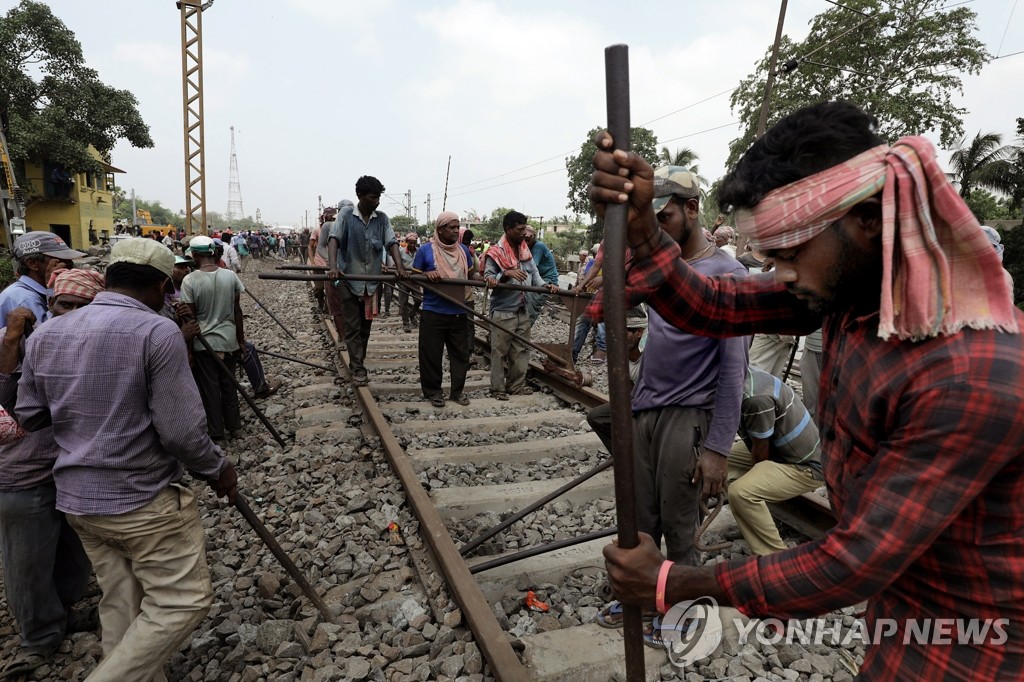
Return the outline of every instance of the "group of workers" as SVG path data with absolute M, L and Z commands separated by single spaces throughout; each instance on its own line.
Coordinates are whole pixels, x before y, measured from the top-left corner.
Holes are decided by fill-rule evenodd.
M 719 200 L 733 209 L 737 230 L 775 269 L 755 275 L 701 230 L 698 180 L 683 168 L 653 169 L 636 154 L 614 151 L 611 136 L 599 132 L 589 195 L 599 215 L 615 202 L 628 205 L 627 319 L 636 497 L 642 541 L 634 549 L 608 545 L 605 556 L 616 601 L 598 614 L 601 625 L 621 625 L 623 604 L 644 609 L 648 643 L 664 641 L 657 616 L 677 602 L 708 596 L 751 617 L 805 618 L 866 601 L 868 627 L 883 621 L 895 628 L 870 641 L 860 679 L 1020 679 L 1024 672 L 1024 350 L 1011 283 L 987 237 L 938 166 L 932 146 L 921 138 L 905 138 L 890 146 L 876 135 L 872 118 L 852 104 L 832 102 L 804 108 L 782 119 L 748 150 L 720 185 Z M 115 244 L 105 275 L 67 268 L 78 254 L 50 233 L 28 233 L 14 244 L 20 278 L 0 295 L 0 458 L 0 541 L 8 602 L 21 629 L 21 647 L 2 675 L 26 674 L 50 659 L 67 632 L 90 625 L 88 616 L 71 610 L 93 566 L 100 586 L 103 658 L 90 680 L 162 679 L 162 665 L 210 608 L 212 591 L 195 497 L 183 480 L 184 468 L 233 500 L 237 475 L 218 443 L 238 429 L 237 407 L 221 378 L 239 354 L 251 356 L 239 312 L 240 281 L 221 264 L 214 241 L 193 237 L 190 246 L 196 269 L 155 240 L 133 239 Z M 499 285 L 513 283 L 558 291 L 522 213 L 505 215 L 502 238 L 478 260 L 453 212 L 438 215 L 430 242 L 403 249 L 379 203 L 384 186 L 365 175 L 355 184 L 357 203 L 343 202 L 310 237 L 308 256 L 328 273 L 323 297 L 346 342 L 354 384 L 367 385 L 366 347 L 379 304 L 377 276 L 389 262 L 403 288 L 412 272 L 424 273 L 419 329 L 421 389 L 432 405 L 467 404 L 472 280 L 487 282 L 492 326 L 491 391 L 496 399 L 529 392 L 524 379 L 536 293 Z M 820 329 L 820 339 L 806 352 L 819 378 L 810 411 L 781 378 L 749 362 L 752 335 L 806 336 Z M 827 489 L 837 525 L 821 539 L 786 548 L 764 503 L 822 486 Z M 694 542 L 700 498 L 727 495 L 740 529 L 756 556 L 702 567 Z M 909 634 L 926 619 L 1003 623 L 990 636 L 923 641 Z M 593 323 L 603 320 L 605 292 L 600 287 L 586 314 Z M 608 439 L 610 416 L 589 414 L 596 433 Z M 450 394 L 442 391 L 442 357 L 446 350 L 452 367 Z

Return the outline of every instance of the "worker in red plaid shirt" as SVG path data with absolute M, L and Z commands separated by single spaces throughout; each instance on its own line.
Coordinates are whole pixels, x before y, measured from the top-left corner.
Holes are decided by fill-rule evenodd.
M 744 278 L 701 276 L 678 257 L 678 247 L 659 228 L 651 208 L 653 171 L 638 155 L 615 151 L 607 132 L 598 135 L 590 197 L 599 213 L 610 203 L 629 203 L 628 241 L 636 254 L 626 280 L 630 306 L 644 300 L 670 323 L 686 331 L 719 337 L 765 333 L 804 335 L 822 327 L 823 353 L 817 421 L 821 428 L 823 473 L 837 524 L 825 537 L 776 554 L 695 567 L 668 564 L 647 535 L 635 549 L 605 548 L 612 587 L 621 602 L 651 607 L 707 595 L 752 617 L 806 618 L 865 601 L 868 645 L 860 680 L 1024 680 L 1024 338 L 1019 332 L 1024 315 L 1012 305 L 1012 283 L 977 222 L 938 166 L 933 146 L 922 138 L 903 138 L 891 147 L 874 134 L 874 120 L 851 103 L 822 103 L 788 115 L 756 142 L 723 181 L 717 198 L 733 210 L 739 232 L 776 262 L 776 272 Z M 589 312 L 601 315 L 599 299 Z

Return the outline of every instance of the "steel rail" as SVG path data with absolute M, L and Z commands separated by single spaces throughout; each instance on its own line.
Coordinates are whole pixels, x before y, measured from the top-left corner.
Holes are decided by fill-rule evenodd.
M 365 418 L 381 440 L 381 445 L 392 469 L 404 488 L 409 504 L 420 523 L 420 530 L 436 561 L 454 598 L 459 605 L 478 646 L 490 665 L 494 676 L 503 682 L 524 682 L 530 679 L 530 675 L 517 656 L 465 561 L 459 553 L 440 515 L 423 486 L 408 456 L 392 431 L 389 423 L 373 396 L 368 386 L 353 387 L 363 408 Z M 331 325 L 323 323 L 329 334 L 337 340 L 336 332 Z

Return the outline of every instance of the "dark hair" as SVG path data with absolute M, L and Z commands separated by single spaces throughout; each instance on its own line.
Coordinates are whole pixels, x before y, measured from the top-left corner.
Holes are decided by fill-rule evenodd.
M 837 101 L 820 103 L 802 108 L 785 117 L 769 129 L 761 139 L 755 142 L 723 180 L 717 194 L 719 205 L 724 211 L 737 207 L 752 208 L 770 191 L 839 164 L 885 142 L 875 133 L 876 119 L 851 102 Z
M 30 254 L 17 260 L 17 273 L 19 276 L 28 275 L 30 272 L 29 264 L 35 262 L 44 260 L 44 254 Z
M 385 188 L 379 180 L 372 176 L 362 176 L 357 181 L 355 187 L 355 192 L 357 196 L 362 196 L 370 194 L 384 194 Z
M 105 274 L 106 286 L 108 290 L 115 289 L 138 290 L 148 288 L 157 283 L 161 283 L 168 278 L 164 273 L 151 266 L 124 262 L 115 262 L 108 267 Z
M 470 244 L 474 238 L 474 234 L 471 229 L 466 229 L 462 236 L 461 243 L 466 245 L 470 245 Z
M 503 229 L 507 231 L 509 229 L 521 224 L 527 224 L 527 217 L 523 214 L 517 211 L 511 211 L 505 215 L 503 219 Z

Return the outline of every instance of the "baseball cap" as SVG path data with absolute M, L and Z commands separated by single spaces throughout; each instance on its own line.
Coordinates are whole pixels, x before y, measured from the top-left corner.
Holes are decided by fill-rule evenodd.
M 195 253 L 213 254 L 215 248 L 215 243 L 213 239 L 205 236 L 194 236 L 189 243 L 189 250 Z
M 57 235 L 49 232 L 29 232 L 18 237 L 14 243 L 14 253 L 16 260 L 27 256 L 41 254 L 64 260 L 70 260 L 85 257 L 85 253 L 70 249 L 64 241 Z
M 170 278 L 176 260 L 173 253 L 165 246 L 159 242 L 151 239 L 138 237 L 120 241 L 112 247 L 108 266 L 117 263 L 127 263 L 150 266 Z
M 695 174 L 680 166 L 664 166 L 654 171 L 654 197 L 652 205 L 656 214 L 662 211 L 672 196 L 679 196 L 686 199 L 699 198 L 700 194 L 699 183 Z

